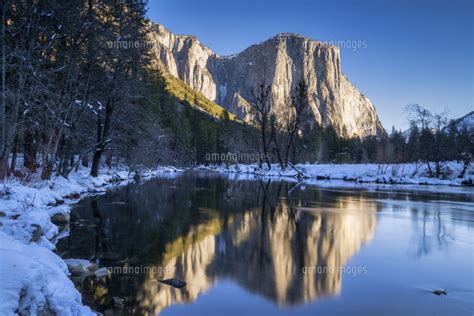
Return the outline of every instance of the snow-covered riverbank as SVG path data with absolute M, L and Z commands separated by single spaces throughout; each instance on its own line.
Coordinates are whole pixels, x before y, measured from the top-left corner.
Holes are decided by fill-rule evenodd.
M 81 296 L 68 277 L 69 273 L 66 263 L 54 252 L 56 240 L 66 235 L 68 230 L 61 232 L 52 220 L 59 221 L 68 221 L 70 205 L 89 194 L 99 194 L 117 185 L 123 185 L 132 180 L 135 175 L 126 168 L 115 168 L 106 170 L 97 178 L 91 177 L 86 169 L 73 173 L 69 178 L 55 177 L 48 181 L 35 181 L 24 183 L 12 177 L 0 184 L 0 299 L 0 315 L 29 314 L 33 315 L 41 311 L 48 311 L 58 315 L 94 315 L 96 314 L 81 303 Z M 171 167 L 162 167 L 142 172 L 141 178 L 149 178 L 165 173 L 174 172 L 178 169 Z
M 418 164 L 414 163 L 402 164 L 301 164 L 282 170 L 278 164 L 272 164 L 270 171 L 266 167 L 259 169 L 257 164 L 252 164 L 246 165 L 242 164 L 232 165 L 201 166 L 196 169 L 211 170 L 228 173 L 249 174 L 272 177 L 299 177 L 309 180 L 341 180 L 358 183 L 402 184 L 439 185 L 449 185 L 454 186 L 473 185 L 474 181 L 474 168 L 472 163 L 468 168 L 463 178 L 458 178 L 463 168 L 463 164 L 456 162 L 443 163 L 442 174 L 439 178 L 429 177 L 428 169 L 426 164 Z

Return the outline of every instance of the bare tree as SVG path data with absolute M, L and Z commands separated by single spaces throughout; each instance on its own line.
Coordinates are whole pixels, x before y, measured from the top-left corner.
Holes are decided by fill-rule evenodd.
M 278 160 L 282 169 L 286 168 L 290 162 L 295 163 L 298 149 L 297 146 L 297 140 L 302 132 L 302 126 L 304 114 L 308 106 L 308 95 L 307 86 L 304 80 L 300 80 L 288 99 L 288 103 L 279 119 L 273 113 L 270 118 L 271 134 Z
M 258 87 L 257 91 L 253 90 L 253 102 L 251 102 L 251 109 L 254 115 L 254 119 L 258 126 L 260 133 L 260 144 L 262 151 L 263 157 L 269 169 L 271 169 L 271 166 L 268 153 L 269 151 L 269 146 L 272 140 L 270 121 L 271 117 L 272 105 L 270 98 L 271 86 L 266 86 L 262 83 Z
M 7 0 L 4 0 L 2 7 L 2 18 L 1 22 L 2 26 L 1 35 L 1 41 L 2 45 L 1 52 L 2 56 L 1 57 L 1 72 L 2 70 L 1 79 L 1 88 L 0 111 L 0 153 L 3 153 L 4 149 L 5 135 L 5 129 L 6 125 L 5 116 L 6 89 L 6 31 L 5 33 L 6 25 L 6 14 Z M 5 177 L 5 165 L 0 166 L 0 179 Z
M 415 124 L 418 126 L 420 126 L 421 130 L 428 128 L 431 122 L 433 114 L 427 109 L 423 107 L 418 104 L 409 104 L 405 107 L 405 111 L 408 112 L 408 115 L 410 122 Z
M 285 167 L 288 166 L 290 159 L 290 153 L 293 159 L 292 163 L 294 163 L 296 158 L 296 154 L 297 148 L 296 143 L 296 139 L 301 131 L 301 127 L 305 111 L 308 107 L 308 94 L 307 85 L 304 80 L 300 80 L 292 94 L 291 99 L 291 105 L 290 110 L 286 119 L 286 126 L 287 140 L 285 154 Z

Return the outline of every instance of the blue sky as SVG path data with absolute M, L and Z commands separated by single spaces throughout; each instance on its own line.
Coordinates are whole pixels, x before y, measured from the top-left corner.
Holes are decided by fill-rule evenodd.
M 359 1 L 337 0 L 272 0 L 149 0 L 148 18 L 164 25 L 174 33 L 196 35 L 201 42 L 219 54 L 225 55 L 239 52 L 252 44 L 260 42 L 280 32 L 295 32 L 317 40 L 329 41 L 366 40 L 367 48 L 355 50 L 341 47 L 342 70 L 361 92 L 369 97 L 375 105 L 385 128 L 390 129 L 394 125 L 398 128 L 407 128 L 405 104 L 418 103 L 434 111 L 441 112 L 448 109 L 450 118 L 459 117 L 474 109 L 474 1 L 406 0 L 369 0 Z

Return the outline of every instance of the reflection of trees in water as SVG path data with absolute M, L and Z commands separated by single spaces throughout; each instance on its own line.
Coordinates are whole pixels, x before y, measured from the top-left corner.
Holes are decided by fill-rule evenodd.
M 436 203 L 427 202 L 423 207 L 405 208 L 405 211 L 410 211 L 413 217 L 418 217 L 412 221 L 414 234 L 412 237 L 418 246 L 413 254 L 417 257 L 427 256 L 432 251 L 434 247 L 441 249 L 448 246 L 446 222 L 442 219 L 440 205 Z M 420 219 L 420 213 L 422 214 Z
M 301 210 L 301 195 L 293 197 L 287 194 L 288 189 L 286 184 L 271 185 L 262 181 L 255 194 L 262 205 L 234 215 L 224 231 L 216 235 L 210 235 L 185 249 L 182 253 L 165 263 L 165 267 L 171 267 L 178 272 L 174 274 L 182 277 L 190 284 L 182 291 L 156 284 L 154 280 L 156 276 L 151 275 L 143 285 L 139 300 L 142 309 L 157 313 L 171 304 L 191 302 L 208 289 L 218 278 L 230 278 L 248 290 L 263 296 L 280 305 L 291 305 L 310 301 L 322 296 L 339 294 L 342 276 L 338 268 L 343 266 L 352 255 L 359 250 L 362 244 L 373 237 L 375 225 L 375 207 L 362 198 L 340 201 L 329 213 L 323 209 Z M 303 267 L 333 268 L 336 273 L 302 274 Z
M 398 220 L 402 223 L 406 223 L 411 225 L 410 234 L 411 243 L 412 247 L 408 250 L 408 254 L 415 257 L 421 257 L 426 256 L 437 250 L 443 250 L 449 246 L 456 229 L 462 229 L 466 228 L 471 229 L 473 221 L 473 207 L 474 197 L 471 195 L 447 196 L 439 195 L 434 196 L 416 192 L 414 193 L 401 193 L 396 196 L 387 196 L 388 194 L 378 196 L 380 202 L 383 206 L 385 216 L 389 216 Z
M 376 219 L 374 206 L 365 200 L 362 195 L 343 195 L 322 190 L 290 190 L 295 186 L 280 182 L 229 181 L 225 179 L 178 178 L 155 183 L 151 181 L 141 186 L 132 186 L 90 204 L 80 213 L 96 224 L 93 233 L 84 234 L 78 257 L 87 258 L 99 257 L 104 253 L 112 253 L 118 256 L 103 261 L 105 265 L 154 266 L 167 269 L 164 276 L 151 272 L 147 275 L 115 275 L 108 283 L 108 288 L 100 288 L 104 295 L 125 297 L 129 303 L 126 312 L 141 314 L 156 313 L 173 304 L 192 302 L 202 293 L 210 289 L 219 278 L 230 278 L 247 290 L 267 298 L 279 305 L 293 305 L 313 300 L 325 295 L 337 295 L 340 291 L 342 276 L 336 268 L 336 273 L 316 274 L 302 274 L 302 267 L 341 267 L 368 240 L 373 236 Z M 176 277 L 184 279 L 188 284 L 185 289 L 180 290 L 161 284 L 158 279 Z M 96 245 L 95 249 L 83 249 L 84 244 Z M 111 204 L 116 201 L 127 201 L 127 205 Z
M 94 257 L 88 259 L 97 260 L 95 259 L 101 260 L 107 255 L 108 251 L 108 246 L 106 240 L 105 232 L 104 231 L 103 218 L 101 214 L 97 203 L 97 199 L 93 198 L 90 202 L 92 213 L 93 219 L 94 219 L 92 227 L 95 231 L 95 250 Z

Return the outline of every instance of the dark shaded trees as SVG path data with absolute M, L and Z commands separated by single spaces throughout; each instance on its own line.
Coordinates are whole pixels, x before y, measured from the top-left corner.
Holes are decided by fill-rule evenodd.
M 2 82 L 2 111 L 2 130 L 0 160 L 0 175 L 5 176 L 10 171 L 7 163 L 10 155 L 21 149 L 24 155 L 24 165 L 33 172 L 40 165 L 43 179 L 49 179 L 53 172 L 67 176 L 81 158 L 90 154 L 94 155 L 91 174 L 97 176 L 102 154 L 109 149 L 114 128 L 118 125 L 122 108 L 135 104 L 140 95 L 147 63 L 147 46 L 143 45 L 129 49 L 115 43 L 124 39 L 143 44 L 146 40 L 147 24 L 145 17 L 144 2 L 107 0 L 69 1 L 17 1 L 7 0 L 2 3 L 2 76 L 6 77 Z M 96 120 L 96 128 L 90 129 L 90 120 Z M 96 131 L 95 137 L 90 137 L 92 129 Z M 134 110 L 128 109 L 129 116 Z

